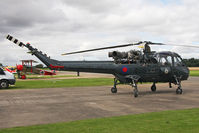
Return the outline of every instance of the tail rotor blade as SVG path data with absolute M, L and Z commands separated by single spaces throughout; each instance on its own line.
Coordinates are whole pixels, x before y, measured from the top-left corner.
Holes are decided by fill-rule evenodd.
M 26 45 L 22 42 L 21 42 L 17 39 L 10 35 L 7 35 L 6 38 L 16 44 L 21 47 L 25 46 Z

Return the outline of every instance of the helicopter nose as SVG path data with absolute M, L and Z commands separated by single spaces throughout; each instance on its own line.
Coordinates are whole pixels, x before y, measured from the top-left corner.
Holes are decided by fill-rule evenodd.
M 188 79 L 189 75 L 189 69 L 187 67 L 183 67 L 182 69 L 181 67 L 181 72 L 183 73 L 182 76 L 184 77 L 181 77 L 185 80 Z
M 187 68 L 185 68 L 183 69 L 185 73 L 189 75 L 189 69 Z

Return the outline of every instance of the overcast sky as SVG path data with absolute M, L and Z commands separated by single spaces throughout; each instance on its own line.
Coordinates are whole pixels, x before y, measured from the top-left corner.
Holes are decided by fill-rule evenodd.
M 119 45 L 132 42 L 148 40 L 148 41 L 170 43 L 181 44 L 185 44 L 189 45 L 194 44 L 199 46 L 199 0 L 98 0 L 100 1 L 92 0 L 0 0 L 0 63 L 7 65 L 14 65 L 23 59 L 30 59 L 37 60 L 36 58 L 28 54 L 27 55 L 28 50 L 17 46 L 4 38 L 8 33 L 26 44 L 28 42 L 34 46 L 46 53 L 54 59 L 65 60 L 109 60 L 107 53 L 113 50 L 109 50 L 66 56 L 61 56 L 62 53 L 93 48 L 108 46 Z M 181 54 L 183 58 L 190 58 L 192 57 L 199 58 L 199 49 L 176 47 L 162 47 L 153 46 L 151 50 L 166 51 L 170 50 Z M 131 49 L 136 47 L 121 48 L 122 51 Z

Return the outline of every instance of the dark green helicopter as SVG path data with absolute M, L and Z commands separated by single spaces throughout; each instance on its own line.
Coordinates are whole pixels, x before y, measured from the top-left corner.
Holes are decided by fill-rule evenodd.
M 7 39 L 13 42 L 21 47 L 27 47 L 31 54 L 36 56 L 40 60 L 49 68 L 53 70 L 70 71 L 86 72 L 97 73 L 102 73 L 111 74 L 115 76 L 114 80 L 114 84 L 110 91 L 113 93 L 117 93 L 117 84 L 126 84 L 131 85 L 134 89 L 133 91 L 134 97 L 138 97 L 138 93 L 137 82 L 152 82 L 151 90 L 154 92 L 156 91 L 156 83 L 161 82 L 168 82 L 171 89 L 172 83 L 178 86 L 176 90 L 176 94 L 182 94 L 182 90 L 181 83 L 182 80 L 187 80 L 189 76 L 189 70 L 182 61 L 182 58 L 177 53 L 171 52 L 155 52 L 151 50 L 149 45 L 166 45 L 162 43 L 154 43 L 147 41 L 129 44 L 93 49 L 75 52 L 63 54 L 64 55 L 74 54 L 93 51 L 99 50 L 108 49 L 138 45 L 144 46 L 143 51 L 135 50 L 131 50 L 127 52 L 121 52 L 117 51 L 109 52 L 108 56 L 113 58 L 115 61 L 60 61 L 52 59 L 45 54 L 32 47 L 29 43 L 25 44 L 21 42 L 9 35 L 7 35 Z M 188 46 L 186 45 L 177 45 L 180 46 Z M 195 46 L 191 46 L 194 47 L 199 47 Z

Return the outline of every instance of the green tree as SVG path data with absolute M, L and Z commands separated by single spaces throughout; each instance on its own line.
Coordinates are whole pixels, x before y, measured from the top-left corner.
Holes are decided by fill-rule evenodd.
M 191 58 L 189 59 L 183 59 L 183 62 L 187 65 L 185 66 L 192 67 L 199 67 L 199 59 Z

